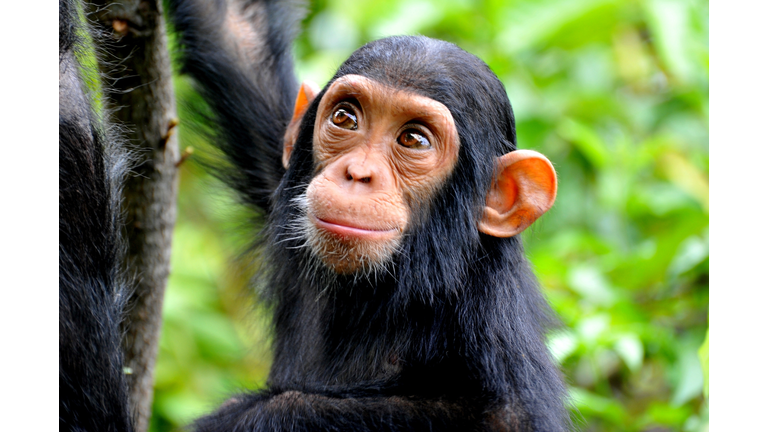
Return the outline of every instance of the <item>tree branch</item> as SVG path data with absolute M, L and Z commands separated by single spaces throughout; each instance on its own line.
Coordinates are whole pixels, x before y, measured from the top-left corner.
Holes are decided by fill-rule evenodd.
M 169 273 L 172 232 L 176 217 L 175 202 L 177 191 L 177 164 L 179 157 L 176 135 L 172 133 L 177 121 L 170 63 L 161 0 L 135 0 L 115 1 L 101 0 L 88 5 L 89 15 L 103 35 L 97 42 L 101 53 L 99 63 L 101 72 L 112 83 L 105 91 L 107 107 L 113 111 L 113 118 L 128 130 L 126 136 L 134 147 L 138 163 L 126 183 L 123 194 L 123 210 L 126 216 L 126 230 L 128 249 L 125 265 L 129 277 L 135 278 L 135 289 L 127 305 L 127 315 L 123 324 L 125 364 L 132 371 L 128 378 L 131 408 L 135 418 L 135 431 L 147 431 L 151 410 L 155 361 L 157 356 L 163 296 Z

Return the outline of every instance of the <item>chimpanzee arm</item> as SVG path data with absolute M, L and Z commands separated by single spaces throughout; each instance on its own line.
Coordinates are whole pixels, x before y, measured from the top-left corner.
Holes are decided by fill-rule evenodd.
M 292 115 L 293 102 L 298 91 L 291 51 L 292 43 L 300 16 L 294 2 L 263 0 L 248 1 L 222 0 L 177 1 L 172 0 L 169 8 L 172 24 L 179 36 L 178 40 L 181 51 L 182 72 L 194 78 L 197 89 L 209 107 L 213 131 L 213 143 L 222 150 L 232 169 L 224 168 L 215 172 L 242 194 L 245 202 L 269 210 L 269 197 L 285 172 L 281 163 L 283 134 Z
M 230 399 L 216 413 L 198 420 L 193 427 L 200 432 L 247 431 L 450 431 L 476 431 L 480 430 L 513 431 L 518 427 L 510 410 L 502 409 L 482 412 L 471 400 L 428 400 L 414 397 L 386 396 L 336 397 L 292 391 L 246 395 Z

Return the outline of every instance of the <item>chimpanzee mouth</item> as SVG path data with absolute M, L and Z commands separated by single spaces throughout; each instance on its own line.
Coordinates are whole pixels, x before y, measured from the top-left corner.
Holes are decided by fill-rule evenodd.
M 366 240 L 372 241 L 381 240 L 389 240 L 401 232 L 398 228 L 363 227 L 355 226 L 346 221 L 331 220 L 325 219 L 312 215 L 312 220 L 318 228 L 327 232 L 344 238 Z

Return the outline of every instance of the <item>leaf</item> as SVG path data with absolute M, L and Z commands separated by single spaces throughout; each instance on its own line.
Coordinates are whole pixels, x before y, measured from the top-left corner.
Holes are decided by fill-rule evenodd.
M 697 355 L 696 347 L 687 342 L 678 350 L 678 359 L 675 367 L 677 371 L 677 380 L 670 403 L 674 406 L 680 406 L 701 394 L 703 390 L 703 377 L 702 368 Z
M 695 65 L 691 55 L 690 45 L 692 37 L 690 29 L 690 10 L 687 2 L 663 0 L 651 0 L 646 3 L 648 20 L 653 36 L 653 43 L 657 48 L 662 61 L 672 76 L 685 85 L 691 81 Z
M 595 267 L 579 266 L 581 267 L 575 267 L 568 273 L 568 282 L 570 287 L 592 303 L 605 306 L 610 306 L 615 302 L 616 297 L 611 286 L 602 273 Z
M 593 129 L 586 125 L 571 119 L 566 119 L 558 126 L 557 131 L 564 139 L 573 143 L 573 144 L 595 168 L 604 168 L 612 158 L 602 139 Z
M 698 351 L 698 355 L 702 370 L 703 378 L 703 394 L 707 399 L 709 395 L 708 389 L 709 379 L 709 327 L 706 333 L 705 339 Z
M 310 24 L 308 30 L 308 34 L 312 44 L 317 50 L 338 50 L 351 52 L 359 46 L 360 36 L 356 25 L 343 13 L 332 11 L 325 11 L 316 15 Z M 333 38 L 328 36 L 333 34 Z
M 703 237 L 693 236 L 688 238 L 681 243 L 675 256 L 669 266 L 668 272 L 671 277 L 678 276 L 692 269 L 709 257 L 709 247 L 708 236 Z
M 618 402 L 612 399 L 604 397 L 580 388 L 573 387 L 569 389 L 571 398 L 575 407 L 584 414 L 590 415 L 599 414 L 600 417 L 618 425 L 622 425 L 627 417 L 627 413 L 624 407 Z
M 578 344 L 575 334 L 569 331 L 562 331 L 564 332 L 559 332 L 551 336 L 548 341 L 548 346 L 556 362 L 560 364 L 572 354 L 576 351 Z
M 689 194 L 697 200 L 708 213 L 709 191 L 708 178 L 695 166 L 686 158 L 680 154 L 675 152 L 666 152 L 660 156 L 658 161 L 663 172 L 670 181 L 681 189 Z
M 637 372 L 642 365 L 644 354 L 643 344 L 637 336 L 633 334 L 625 334 L 618 339 L 614 345 L 614 349 L 632 372 Z
M 616 0 L 587 0 L 576 2 L 569 0 L 559 0 L 555 1 L 539 1 L 520 5 L 514 9 L 514 14 L 510 14 L 507 20 L 507 29 L 496 38 L 496 48 L 502 52 L 511 55 L 528 48 L 536 46 L 555 35 L 566 25 L 579 21 L 594 11 L 604 6 L 617 3 Z
M 606 314 L 598 314 L 596 315 L 583 318 L 578 324 L 576 328 L 581 340 L 589 344 L 595 344 L 601 336 L 602 336 L 609 330 L 610 324 L 610 316 Z
M 444 12 L 444 8 L 438 8 L 428 2 L 422 1 L 409 1 L 401 4 L 396 14 L 393 14 L 392 18 L 384 21 L 376 25 L 371 33 L 377 38 L 395 35 L 421 33 L 426 28 L 433 25 L 441 20 Z

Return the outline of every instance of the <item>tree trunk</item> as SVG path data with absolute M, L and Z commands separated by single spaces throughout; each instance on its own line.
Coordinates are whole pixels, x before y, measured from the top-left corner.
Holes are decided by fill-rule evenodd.
M 93 1 L 89 7 L 88 14 L 102 33 L 102 40 L 96 40 L 100 50 L 100 69 L 107 81 L 106 106 L 113 111 L 113 118 L 127 130 L 125 135 L 136 154 L 137 163 L 125 186 L 123 193 L 123 210 L 125 214 L 128 249 L 125 264 L 127 276 L 135 279 L 135 289 L 127 305 L 123 341 L 131 407 L 137 432 L 148 430 L 153 395 L 154 369 L 158 346 L 163 296 L 169 273 L 172 235 L 176 212 L 178 144 L 173 129 L 177 121 L 170 63 L 161 0 L 135 0 L 113 1 Z

